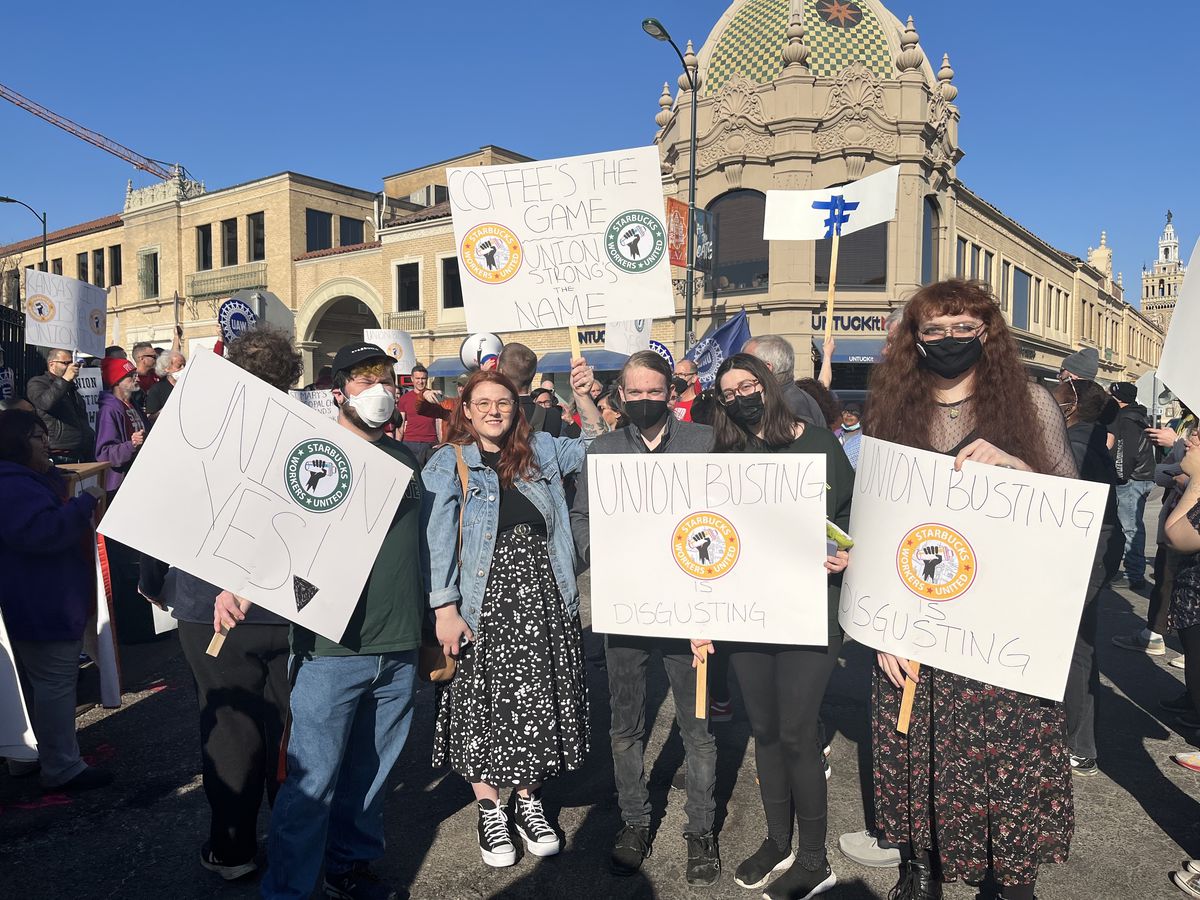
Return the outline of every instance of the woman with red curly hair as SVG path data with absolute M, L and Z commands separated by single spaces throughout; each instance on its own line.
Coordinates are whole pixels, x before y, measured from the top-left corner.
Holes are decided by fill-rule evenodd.
M 574 550 L 562 480 L 580 471 L 589 439 L 606 430 L 590 394 L 592 372 L 576 359 L 570 379 L 583 424 L 583 437 L 567 438 L 532 432 L 520 410 L 516 386 L 498 371 L 476 372 L 467 382 L 449 420 L 444 445 L 433 454 L 423 471 L 423 518 L 427 532 L 426 578 L 439 641 L 447 654 L 458 657 L 454 678 L 438 690 L 434 753 L 435 764 L 447 764 L 470 782 L 478 804 L 478 839 L 483 861 L 493 867 L 514 865 L 517 855 L 498 789 L 513 787 L 514 825 L 531 856 L 551 856 L 560 850 L 559 834 L 542 807 L 540 787 L 547 778 L 579 768 L 589 750 L 589 727 Z
M 895 731 L 905 675 L 911 673 L 909 660 L 879 652 L 871 690 L 876 821 L 886 840 L 901 847 L 902 869 L 892 900 L 935 900 L 942 896 L 941 881 L 983 882 L 990 872 L 1001 887 L 1003 900 L 1032 900 L 1039 864 L 1066 861 L 1074 823 L 1064 711 L 1062 705 L 921 665 L 908 735 Z M 956 468 L 967 461 L 1075 478 L 1077 474 L 1062 413 L 1049 393 L 1030 380 L 1020 361 L 1015 342 L 993 297 L 983 283 L 952 280 L 924 286 L 909 300 L 885 358 L 873 376 L 865 430 L 871 437 L 954 456 Z

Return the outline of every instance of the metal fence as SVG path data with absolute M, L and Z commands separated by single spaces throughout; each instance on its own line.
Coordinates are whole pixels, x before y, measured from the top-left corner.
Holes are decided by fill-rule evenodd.
M 27 352 L 32 352 L 32 347 L 27 351 L 24 340 L 25 324 L 25 315 L 20 310 L 5 306 L 0 306 L 0 346 L 4 350 L 5 365 L 14 370 L 17 395 L 23 397 L 28 374 Z

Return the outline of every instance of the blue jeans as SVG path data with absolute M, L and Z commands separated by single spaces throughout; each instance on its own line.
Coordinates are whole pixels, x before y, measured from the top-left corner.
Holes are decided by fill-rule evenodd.
M 416 650 L 380 655 L 314 657 L 301 660 L 291 694 L 292 723 L 287 754 L 287 777 L 273 807 L 268 845 L 269 868 L 260 886 L 263 898 L 309 898 L 324 861 L 327 875 L 347 872 L 355 862 L 369 862 L 382 857 L 385 847 L 383 810 L 386 780 L 406 741 L 412 719 Z
M 1130 581 L 1144 581 L 1146 565 L 1145 550 L 1146 531 L 1144 520 L 1144 513 L 1148 497 L 1154 485 L 1151 481 L 1131 481 L 1116 486 L 1117 507 L 1119 522 L 1125 534 L 1124 570 Z

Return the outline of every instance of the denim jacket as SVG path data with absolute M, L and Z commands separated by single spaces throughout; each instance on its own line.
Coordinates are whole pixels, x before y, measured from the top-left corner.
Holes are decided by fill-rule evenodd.
M 421 473 L 424 488 L 422 522 L 427 539 L 422 546 L 424 575 L 431 609 L 458 602 L 461 615 L 471 629 L 476 630 L 496 544 L 500 494 L 499 476 L 482 462 L 477 444 L 461 447 L 469 472 L 462 538 L 462 567 L 458 565 L 459 510 L 462 500 L 454 448 L 446 445 L 434 453 Z M 540 475 L 536 478 L 516 481 L 516 486 L 545 517 L 550 560 L 559 590 L 570 615 L 575 615 L 580 605 L 575 576 L 575 556 L 562 477 L 577 474 L 584 466 L 587 438 L 556 438 L 544 433 L 534 433 L 530 438 Z

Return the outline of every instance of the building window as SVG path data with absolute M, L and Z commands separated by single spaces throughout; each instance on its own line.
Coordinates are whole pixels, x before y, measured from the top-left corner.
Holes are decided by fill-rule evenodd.
M 339 216 L 339 246 L 346 246 L 358 245 L 364 243 L 364 220 L 343 216 Z
M 988 285 L 994 289 L 993 273 L 994 255 L 991 251 L 985 251 L 984 256 L 983 271 L 982 278 Z
M 1009 306 L 1008 300 L 1009 296 L 1009 286 L 1011 278 L 1011 264 L 1005 261 L 1002 265 L 1002 277 L 1000 303 L 1002 311 L 1007 311 Z
M 261 261 L 265 259 L 265 224 L 263 211 L 247 215 L 248 245 L 248 256 L 250 261 Z
M 93 284 L 101 288 L 105 287 L 105 250 L 103 248 L 92 251 L 92 266 Z
M 222 267 L 236 266 L 238 262 L 238 224 L 237 219 L 228 219 L 221 222 L 221 238 L 222 246 L 221 251 Z
M 121 245 L 115 245 L 109 248 L 109 284 L 114 286 L 122 284 L 122 270 Z
M 459 309 L 463 307 L 463 300 L 459 268 L 457 257 L 446 257 L 441 260 L 442 290 L 442 306 L 446 309 Z
M 1029 327 L 1029 316 L 1031 276 L 1019 268 L 1014 267 L 1012 279 L 1012 322 L 1014 327 L 1027 331 Z
M 1165 284 L 1164 280 L 1160 279 L 1159 284 L 1159 296 L 1161 297 L 1165 296 Z
M 882 223 L 842 237 L 836 278 L 837 288 L 861 291 L 884 291 L 887 285 L 888 223 Z M 829 269 L 832 241 L 824 240 L 816 242 L 815 255 L 815 284 L 827 287 L 829 280 Z
M 153 299 L 159 297 L 159 256 L 157 250 L 147 250 L 138 252 L 138 273 L 140 293 L 140 300 Z
M 921 280 L 923 284 L 930 284 L 938 280 L 938 274 L 940 270 L 939 247 L 940 219 L 940 211 L 935 198 L 928 196 L 924 199 L 923 214 L 922 260 Z
M 769 242 L 762 238 L 765 209 L 765 196 L 757 191 L 739 190 L 720 196 L 708 208 L 713 217 L 714 263 L 712 281 L 714 293 L 721 294 L 767 291 L 769 284 Z
M 981 248 L 977 245 L 972 244 L 970 252 L 970 280 L 976 280 L 979 276 L 979 265 Z
M 1032 320 L 1035 324 L 1039 323 L 1040 309 L 1042 298 L 1042 283 L 1040 278 L 1035 278 L 1033 283 L 1032 300 Z
M 48 265 L 46 261 L 42 261 L 37 264 L 37 270 L 43 272 L 47 272 L 47 267 Z
M 960 278 L 964 278 L 966 260 L 967 244 L 966 239 L 960 237 L 957 241 L 956 250 L 956 260 L 955 277 Z
M 211 224 L 196 227 L 196 236 L 197 270 L 204 271 L 213 269 L 213 251 L 212 228 Z
M 306 246 L 307 252 L 329 249 L 333 246 L 332 241 L 332 213 L 311 209 L 306 209 Z
M 10 269 L 4 273 L 4 279 L 0 289 L 2 296 L 3 304 L 12 308 L 20 308 L 20 271 L 17 269 Z
M 63 258 L 56 258 L 51 261 L 51 274 L 63 275 Z
M 397 264 L 396 271 L 397 308 L 399 312 L 414 312 L 420 310 L 419 267 L 418 263 Z
M 88 256 L 87 252 L 77 253 L 76 278 L 81 281 L 89 282 L 88 271 Z

